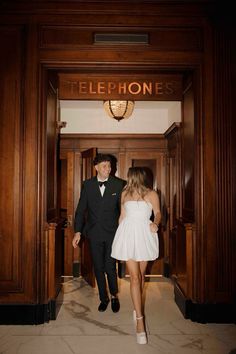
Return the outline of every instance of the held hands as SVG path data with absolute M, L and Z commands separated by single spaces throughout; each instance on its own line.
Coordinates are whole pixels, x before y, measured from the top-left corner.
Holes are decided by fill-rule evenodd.
M 150 229 L 152 233 L 156 233 L 158 230 L 158 225 L 156 223 L 152 222 L 151 224 L 150 222 Z
M 79 232 L 77 232 L 77 234 L 76 232 L 72 241 L 72 244 L 74 248 L 78 248 L 77 247 L 80 241 L 81 237 L 81 233 Z

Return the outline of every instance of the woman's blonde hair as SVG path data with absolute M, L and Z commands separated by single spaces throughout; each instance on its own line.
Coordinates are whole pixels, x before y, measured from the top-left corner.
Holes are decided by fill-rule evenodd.
M 133 196 L 134 192 L 137 192 L 141 197 L 143 199 L 149 190 L 147 186 L 147 175 L 143 167 L 132 167 L 128 169 L 127 179 L 127 183 L 124 189 L 125 191 L 125 195 L 129 195 Z

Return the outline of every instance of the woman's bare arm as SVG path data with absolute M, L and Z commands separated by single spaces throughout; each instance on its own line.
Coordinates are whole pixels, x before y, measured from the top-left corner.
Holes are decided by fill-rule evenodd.
M 153 232 L 157 232 L 159 224 L 160 224 L 161 218 L 160 202 L 158 194 L 153 190 L 148 195 L 148 199 L 152 205 L 152 207 L 154 215 L 154 220 L 152 224 L 150 224 L 151 230 Z
M 121 197 L 121 209 L 119 219 L 119 225 L 120 223 L 123 219 L 125 216 L 124 201 L 124 192 L 122 192 Z

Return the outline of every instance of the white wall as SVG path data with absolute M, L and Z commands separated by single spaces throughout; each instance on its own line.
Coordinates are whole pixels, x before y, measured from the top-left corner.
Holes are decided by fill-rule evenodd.
M 60 109 L 61 121 L 67 122 L 67 126 L 61 129 L 61 133 L 98 133 L 107 133 L 118 134 L 122 133 L 131 134 L 149 134 L 163 133 L 175 122 L 181 122 L 181 103 L 179 102 L 136 101 L 135 104 L 133 113 L 129 119 L 125 119 L 119 122 L 114 119 L 110 118 L 104 110 L 103 105 L 103 101 L 60 101 Z

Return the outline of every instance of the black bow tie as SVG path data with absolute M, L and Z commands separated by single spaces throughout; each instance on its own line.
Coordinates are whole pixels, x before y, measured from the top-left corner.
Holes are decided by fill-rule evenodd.
M 104 185 L 106 188 L 107 182 L 108 181 L 98 181 L 99 185 L 99 187 L 102 187 Z

